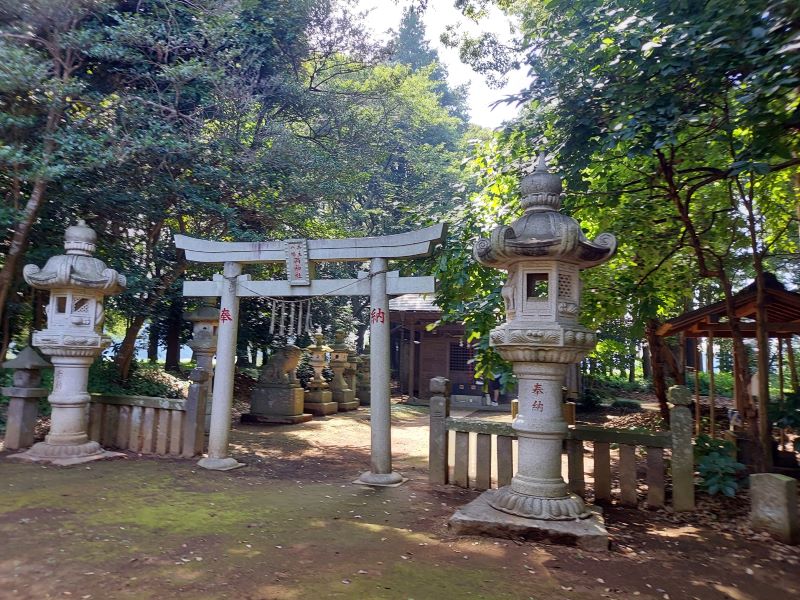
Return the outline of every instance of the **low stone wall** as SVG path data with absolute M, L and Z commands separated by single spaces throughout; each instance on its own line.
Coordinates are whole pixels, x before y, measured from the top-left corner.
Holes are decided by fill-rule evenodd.
M 202 454 L 204 449 L 205 401 L 209 377 L 207 371 L 198 368 L 192 371 L 191 378 L 193 382 L 190 386 L 187 399 L 171 399 L 154 397 L 93 394 L 89 414 L 89 437 L 105 447 L 131 451 L 136 453 L 189 458 Z

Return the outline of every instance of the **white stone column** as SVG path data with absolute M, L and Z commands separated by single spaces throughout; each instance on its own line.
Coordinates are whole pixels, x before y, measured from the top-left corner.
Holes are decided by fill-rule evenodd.
M 562 446 L 568 427 L 563 417 L 562 400 L 562 387 L 567 365 L 555 363 L 514 363 L 514 370 L 519 382 L 519 412 L 512 426 L 518 432 L 519 446 L 519 470 L 512 480 L 511 489 L 519 494 L 549 498 L 561 498 L 563 502 L 573 502 L 561 473 L 561 460 Z M 574 509 L 558 516 L 576 516 Z M 550 514 L 543 511 L 542 518 L 553 518 Z M 585 510 L 578 510 L 578 515 L 584 514 Z
M 391 446 L 390 363 L 390 332 L 388 299 L 386 283 L 387 258 L 372 258 L 370 270 L 371 277 L 370 296 L 371 303 L 370 318 L 370 367 L 371 389 L 370 399 L 371 409 L 370 423 L 371 429 L 371 469 L 360 476 L 356 483 L 368 485 L 387 486 L 398 485 L 405 480 L 400 474 L 392 471 Z
M 212 470 L 229 470 L 245 465 L 228 456 L 228 443 L 231 424 L 231 412 L 234 384 L 236 349 L 239 313 L 238 278 L 242 270 L 242 264 L 234 262 L 225 262 L 223 273 L 224 278 L 221 298 L 219 323 L 217 335 L 217 356 L 213 387 L 211 419 L 210 423 L 208 456 L 197 462 L 199 466 Z

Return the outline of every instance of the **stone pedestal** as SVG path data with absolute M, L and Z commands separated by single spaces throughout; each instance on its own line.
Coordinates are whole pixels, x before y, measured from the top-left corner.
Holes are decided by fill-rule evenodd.
M 313 386 L 316 384 L 310 383 L 310 389 L 305 392 L 305 397 L 303 407 L 304 411 L 316 416 L 324 416 L 336 413 L 339 409 L 338 403 L 334 402 L 331 390 Z
M 593 507 L 587 518 L 575 520 L 549 520 L 525 518 L 499 511 L 493 508 L 492 503 L 497 501 L 499 490 L 489 490 L 457 511 L 449 521 L 450 526 L 457 535 L 484 535 L 501 538 L 516 539 L 521 538 L 536 542 L 574 546 L 589 551 L 608 551 L 609 541 L 602 516 L 598 509 Z
M 241 419 L 243 423 L 292 424 L 296 424 L 309 421 L 313 418 L 312 414 L 304 413 L 304 398 L 305 392 L 301 386 L 297 385 L 263 384 L 258 384 L 252 389 L 250 414 L 242 414 Z
M 26 282 L 36 288 L 51 291 L 47 311 L 47 328 L 33 333 L 33 344 L 50 357 L 54 368 L 53 390 L 48 399 L 52 406 L 51 427 L 45 441 L 34 445 L 26 452 L 12 457 L 28 461 L 67 465 L 122 455 L 103 450 L 96 441 L 90 441 L 87 435 L 89 395 L 87 390 L 89 366 L 112 341 L 103 334 L 104 315 L 103 302 L 104 296 L 117 294 L 125 288 L 126 278 L 92 256 L 95 249 L 96 233 L 82 222 L 65 231 L 65 255 L 51 257 L 43 269 L 27 264 L 22 273 Z
M 345 372 L 349 365 L 348 356 L 350 350 L 344 342 L 345 333 L 340 330 L 336 332 L 336 342 L 332 347 L 330 363 L 330 367 L 334 374 L 331 384 L 331 388 L 333 401 L 337 403 L 339 412 L 355 410 L 359 407 L 359 403 L 355 397 L 355 391 L 349 387 L 348 383 L 344 376 Z

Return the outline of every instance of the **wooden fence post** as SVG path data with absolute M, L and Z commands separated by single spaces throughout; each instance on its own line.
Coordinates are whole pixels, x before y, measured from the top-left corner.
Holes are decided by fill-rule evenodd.
M 450 415 L 450 405 L 451 385 L 449 379 L 442 377 L 433 377 L 430 382 L 430 391 L 432 395 L 430 399 L 429 450 L 429 481 L 433 484 L 448 484 L 448 462 L 449 440 L 445 421 Z
M 668 392 L 668 399 L 673 405 L 670 411 L 670 426 L 672 438 L 672 458 L 671 465 L 673 492 L 672 499 L 673 507 L 676 512 L 685 511 L 693 511 L 695 507 L 694 486 L 694 467 L 692 437 L 692 416 L 688 406 L 691 402 L 691 393 L 686 387 L 677 385 L 671 387 Z

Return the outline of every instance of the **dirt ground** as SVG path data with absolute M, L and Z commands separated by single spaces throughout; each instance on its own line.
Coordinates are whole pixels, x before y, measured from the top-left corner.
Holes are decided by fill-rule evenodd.
M 229 473 L 210 472 L 196 468 L 195 462 L 135 456 L 68 469 L 12 463 L 0 452 L 0 598 L 29 599 L 59 598 L 126 599 L 173 598 L 245 600 L 327 598 L 443 600 L 453 598 L 614 599 L 756 599 L 800 597 L 799 551 L 749 531 L 745 524 L 746 500 L 714 505 L 689 516 L 609 507 L 604 511 L 613 546 L 608 553 L 591 553 L 569 548 L 487 538 L 454 537 L 445 526 L 454 509 L 478 495 L 473 491 L 427 484 L 427 415 L 424 410 L 395 405 L 393 412 L 393 450 L 396 465 L 410 480 L 399 488 L 370 489 L 350 483 L 369 465 L 369 425 L 367 409 L 320 419 L 298 426 L 238 426 L 232 435 L 233 454 L 248 466 Z

